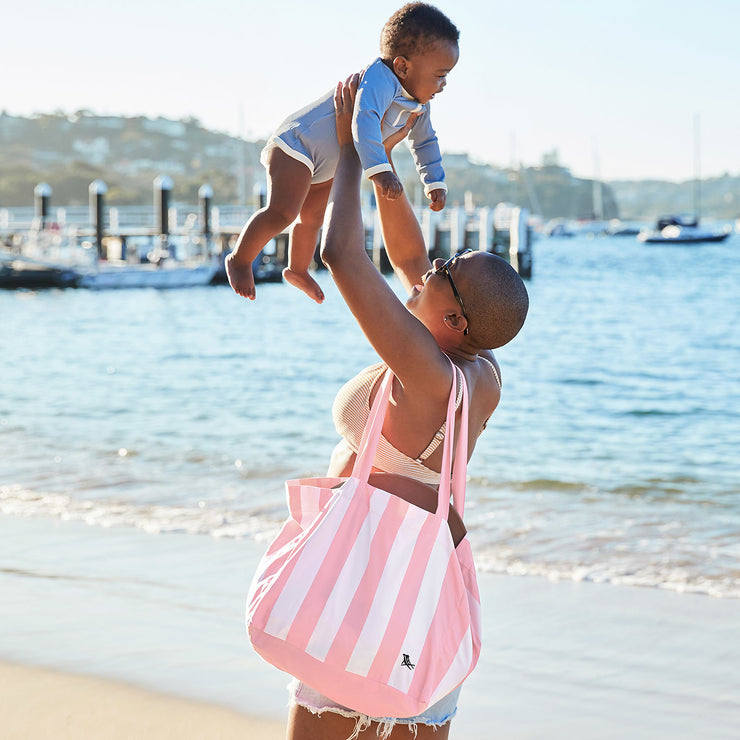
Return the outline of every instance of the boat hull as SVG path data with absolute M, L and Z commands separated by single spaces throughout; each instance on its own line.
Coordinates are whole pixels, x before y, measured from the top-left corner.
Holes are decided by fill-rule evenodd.
M 647 244 L 689 244 L 712 243 L 721 242 L 728 238 L 729 233 L 721 233 L 717 234 L 691 235 L 681 235 L 673 237 L 664 236 L 660 234 L 646 235 L 642 237 L 637 236 L 641 241 Z
M 81 276 L 78 287 L 96 290 L 109 289 L 153 288 L 160 289 L 193 287 L 205 285 L 209 285 L 217 271 L 217 266 L 204 264 L 191 267 L 162 267 L 155 265 L 141 265 L 107 266 L 90 273 Z

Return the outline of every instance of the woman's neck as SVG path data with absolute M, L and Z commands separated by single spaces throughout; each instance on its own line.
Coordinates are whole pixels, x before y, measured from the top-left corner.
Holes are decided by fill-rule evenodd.
M 443 352 L 451 358 L 459 359 L 470 362 L 475 362 L 478 357 L 478 353 L 469 351 L 457 346 L 449 347 L 440 346 Z

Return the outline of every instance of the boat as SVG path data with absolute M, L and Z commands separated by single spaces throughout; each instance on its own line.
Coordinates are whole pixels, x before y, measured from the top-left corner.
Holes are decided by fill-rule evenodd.
M 165 260 L 159 263 L 145 263 L 107 262 L 102 260 L 97 262 L 95 269 L 80 275 L 77 287 L 97 290 L 143 288 L 167 289 L 203 286 L 211 284 L 218 270 L 218 264 L 213 260 L 206 262 L 200 262 L 192 265 L 175 260 Z
M 282 273 L 283 265 L 275 259 L 274 255 L 270 255 L 260 252 L 253 262 L 252 265 L 253 276 L 255 284 L 264 283 L 278 283 L 283 281 Z M 220 257 L 217 270 L 211 282 L 216 285 L 224 285 L 228 284 L 228 280 L 225 267 L 224 259 L 228 253 L 224 252 Z
M 654 229 L 641 230 L 636 237 L 639 241 L 648 244 L 685 244 L 714 243 L 724 241 L 730 234 L 730 228 L 714 229 L 700 226 L 697 216 L 673 216 L 660 217 Z
M 20 257 L 13 257 L 6 260 L 4 256 L 0 261 L 0 289 L 21 289 L 36 290 L 40 289 L 76 287 L 80 278 L 79 272 L 69 268 L 45 264 Z
M 693 127 L 694 131 L 694 172 L 692 196 L 692 210 L 690 215 L 669 215 L 659 218 L 654 229 L 643 230 L 636 236 L 640 242 L 648 244 L 690 244 L 713 243 L 721 242 L 728 238 L 732 229 L 728 227 L 718 229 L 708 228 L 700 226 L 701 200 L 700 155 L 699 114 L 695 114 Z
M 607 234 L 608 236 L 619 237 L 637 237 L 641 230 L 641 227 L 635 224 L 622 222 L 620 219 L 612 219 L 609 223 Z
M 564 219 L 552 219 L 543 227 L 543 234 L 547 237 L 551 237 L 570 238 L 575 236 L 575 231 L 572 229 L 570 224 Z

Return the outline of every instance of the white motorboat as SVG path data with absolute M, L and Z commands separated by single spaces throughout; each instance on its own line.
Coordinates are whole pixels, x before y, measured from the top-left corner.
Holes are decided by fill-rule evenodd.
M 720 242 L 725 240 L 730 234 L 731 229 L 714 229 L 700 226 L 698 218 L 691 216 L 666 216 L 659 219 L 654 229 L 642 230 L 637 236 L 638 241 L 648 244 L 690 244 Z
M 173 260 L 166 260 L 159 264 L 153 263 L 134 264 L 126 263 L 108 263 L 100 261 L 95 270 L 82 274 L 77 287 L 93 289 L 155 288 L 159 289 L 191 287 L 209 285 L 219 269 L 215 261 L 203 262 L 199 264 L 189 265 Z

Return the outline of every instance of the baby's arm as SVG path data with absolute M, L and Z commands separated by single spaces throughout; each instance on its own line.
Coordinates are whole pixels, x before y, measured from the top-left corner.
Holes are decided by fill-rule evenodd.
M 388 159 L 382 139 L 382 118 L 394 99 L 395 87 L 390 83 L 382 63 L 374 63 L 364 72 L 361 83 L 357 91 L 352 123 L 352 134 L 365 176 L 372 180 L 384 197 L 397 198 L 403 190 L 400 181 L 396 176 Z
M 408 138 L 418 173 L 424 186 L 424 193 L 431 200 L 430 208 L 436 212 L 445 208 L 447 187 L 444 181 L 445 174 L 442 165 L 442 158 L 436 133 L 432 127 L 430 114 L 428 108 L 421 113 Z
M 395 200 L 403 193 L 403 186 L 395 173 L 391 171 L 382 171 L 370 177 L 376 188 L 377 194 L 390 200 Z

